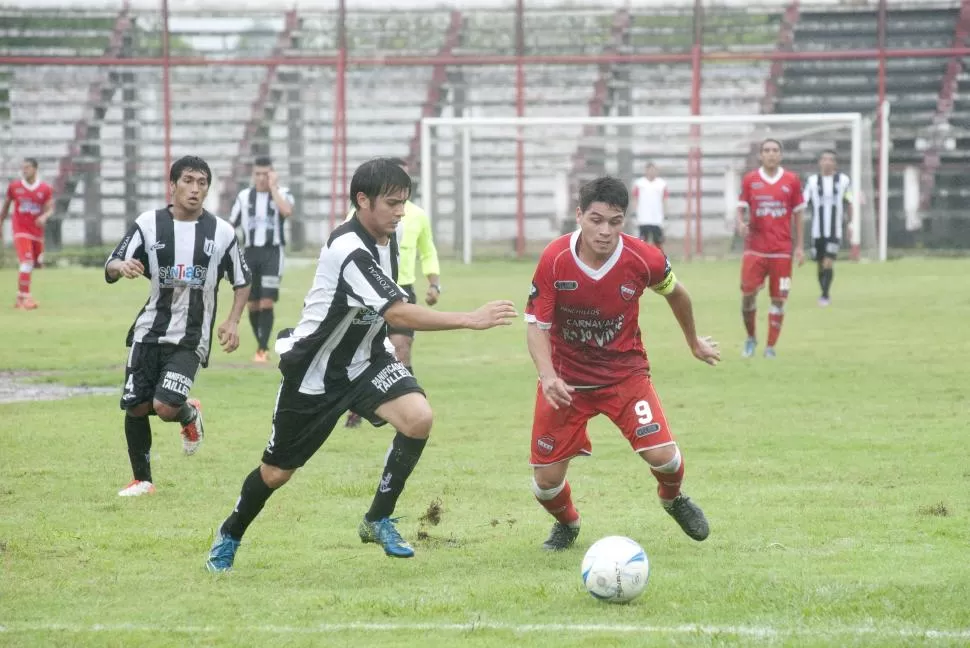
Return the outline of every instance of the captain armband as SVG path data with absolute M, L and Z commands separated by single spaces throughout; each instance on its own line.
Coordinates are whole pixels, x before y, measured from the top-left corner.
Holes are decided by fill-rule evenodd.
M 668 296 L 673 292 L 677 285 L 677 280 L 673 271 L 669 271 L 660 283 L 650 287 L 652 291 L 663 296 Z

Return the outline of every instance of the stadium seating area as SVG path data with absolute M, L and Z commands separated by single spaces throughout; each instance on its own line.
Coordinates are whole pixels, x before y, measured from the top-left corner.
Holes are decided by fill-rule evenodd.
M 162 70 L 148 67 L 62 66 L 0 66 L 0 171 L 13 176 L 23 154 L 40 158 L 43 175 L 56 186 L 65 242 L 114 238 L 134 212 L 155 206 L 164 191 Z M 171 68 L 172 156 L 198 152 L 210 161 L 217 180 L 210 205 L 224 213 L 234 192 L 247 180 L 252 155 L 268 152 L 298 197 L 311 242 L 322 238 L 331 209 L 332 145 L 336 79 L 334 66 L 245 66 L 212 64 Z M 350 66 L 347 71 L 347 169 L 379 153 L 419 162 L 418 122 L 422 116 L 510 116 L 515 114 L 515 68 L 507 65 Z M 894 242 L 929 244 L 966 221 L 962 206 L 970 195 L 962 182 L 970 104 L 951 90 L 961 79 L 961 66 L 942 57 L 889 60 L 888 97 L 892 103 L 892 215 L 902 213 L 901 171 L 907 164 L 921 167 L 935 192 L 929 208 L 932 237 L 918 238 L 902 230 L 902 217 L 892 219 Z M 624 138 L 624 132 L 572 127 L 526 134 L 527 235 L 542 240 L 559 231 L 557 192 L 603 170 L 633 178 L 648 159 L 660 164 L 671 186 L 673 213 L 683 213 L 687 187 L 688 129 L 666 129 L 662 136 Z M 703 114 L 875 111 L 876 61 L 791 61 L 786 64 L 723 60 L 705 64 L 702 75 Z M 526 66 L 527 116 L 688 115 L 692 77 L 690 63 Z M 352 58 L 514 55 L 516 29 L 510 11 L 444 9 L 412 12 L 351 12 L 347 18 L 347 48 Z M 695 35 L 690 10 L 571 9 L 527 11 L 524 27 L 526 55 L 689 52 Z M 811 10 L 811 3 L 774 4 L 770 10 L 707 10 L 703 34 L 705 51 L 825 51 L 876 47 L 876 22 L 873 8 Z M 212 60 L 296 56 L 334 56 L 338 46 L 333 13 L 289 12 L 174 16 L 171 22 L 172 55 L 206 56 Z M 152 13 L 0 10 L 0 55 L 129 57 L 156 56 L 160 50 L 158 17 Z M 475 237 L 509 241 L 514 231 L 516 129 L 477 131 L 473 148 Z M 724 170 L 750 164 L 750 141 L 760 135 L 749 126 L 703 132 L 703 214 L 708 235 L 723 235 Z M 893 7 L 888 26 L 888 46 L 910 48 L 950 47 L 967 21 L 956 2 L 930 0 L 916 9 Z M 440 237 L 449 238 L 460 205 L 455 143 L 443 129 L 436 136 L 434 201 L 422 197 L 435 214 Z M 815 150 L 789 148 L 789 166 L 810 168 Z M 848 139 L 835 143 L 848 154 Z M 336 196 L 338 210 L 347 198 Z

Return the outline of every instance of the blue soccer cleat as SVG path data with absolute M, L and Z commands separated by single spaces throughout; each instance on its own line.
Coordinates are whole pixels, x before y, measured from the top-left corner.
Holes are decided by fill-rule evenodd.
M 742 358 L 750 358 L 754 356 L 757 345 L 757 340 L 753 337 L 749 337 L 745 341 L 742 353 Z
M 778 357 L 775 350 L 774 347 L 766 347 L 764 351 L 764 357 L 769 359 Z
M 410 544 L 403 539 L 395 527 L 395 523 L 400 518 L 384 518 L 371 522 L 365 519 L 360 524 L 358 530 L 360 538 L 363 543 L 374 543 L 382 545 L 386 555 L 401 558 L 409 558 L 414 556 L 414 551 Z
M 235 555 L 242 541 L 223 534 L 221 530 L 217 533 L 210 551 L 209 556 L 205 564 L 207 571 L 215 573 L 227 572 L 231 570 L 234 562 Z

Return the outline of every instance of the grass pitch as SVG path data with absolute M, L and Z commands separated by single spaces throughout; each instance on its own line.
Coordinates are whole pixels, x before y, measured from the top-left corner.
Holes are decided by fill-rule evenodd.
M 244 476 L 257 464 L 267 436 L 279 372 L 248 363 L 255 348 L 247 325 L 237 354 L 216 353 L 192 390 L 205 406 L 207 439 L 196 457 L 182 457 L 177 426 L 153 420 L 156 496 L 122 500 L 114 494 L 130 479 L 118 395 L 0 405 L 0 646 L 172 645 L 569 646 L 654 645 L 696 646 L 963 645 L 970 643 L 970 460 L 966 449 L 970 418 L 967 371 L 970 261 L 910 259 L 881 265 L 838 264 L 830 309 L 817 309 L 814 269 L 808 265 L 797 272 L 776 361 L 742 360 L 737 263 L 681 265 L 676 270 L 694 298 L 699 330 L 721 341 L 725 360 L 714 369 L 692 359 L 663 298 L 644 296 L 642 324 L 655 379 L 688 466 L 685 489 L 710 516 L 712 536 L 698 545 L 685 536 L 656 504 L 654 478 L 605 419 L 592 423 L 594 458 L 575 461 L 569 476 L 584 525 L 576 550 L 549 556 L 538 549 L 552 521 L 531 498 L 528 446 L 536 378 L 525 347 L 523 322 L 497 331 L 418 334 L 414 366 L 437 414 L 431 441 L 399 504 L 400 530 L 417 546 L 414 560 L 393 560 L 357 539 L 356 528 L 376 485 L 390 433 L 387 429 L 338 430 L 308 466 L 271 499 L 242 544 L 234 573 L 214 577 L 201 568 L 215 528 L 231 509 Z M 49 269 L 36 274 L 37 312 L 0 311 L 0 370 L 32 371 L 32 380 L 122 387 L 125 333 L 147 293 L 143 281 L 106 286 L 99 270 Z M 585 594 L 578 572 L 583 552 L 595 539 L 610 534 L 629 535 L 644 545 L 652 563 L 651 582 L 643 597 L 626 606 L 604 605 Z M 513 298 L 522 309 L 533 265 L 485 262 L 471 266 L 445 265 L 443 309 L 469 309 L 491 298 Z M 313 270 L 301 267 L 287 274 L 277 326 L 294 325 Z M 12 302 L 15 273 L 5 269 L 0 276 Z M 766 333 L 767 305 L 762 296 L 758 337 Z

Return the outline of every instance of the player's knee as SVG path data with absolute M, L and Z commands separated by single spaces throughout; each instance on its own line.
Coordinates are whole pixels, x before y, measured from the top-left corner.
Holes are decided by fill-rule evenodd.
M 34 263 L 30 261 L 26 261 L 19 264 L 19 273 L 31 273 L 34 268 Z
M 397 430 L 408 437 L 418 439 L 425 439 L 429 437 L 433 422 L 433 413 L 429 404 L 425 399 L 415 400 L 415 405 L 406 413 L 403 423 Z
M 827 270 L 833 268 L 834 264 L 834 259 L 833 259 L 829 257 L 825 257 L 822 261 L 823 268 Z
M 653 470 L 663 473 L 674 473 L 678 471 L 681 465 L 682 460 L 679 448 L 675 443 L 671 445 L 650 449 L 640 452 L 643 459 L 650 465 Z
M 756 294 L 747 295 L 747 294 L 742 297 L 742 311 L 748 312 L 752 311 L 756 309 Z
M 153 403 L 153 407 L 156 414 L 161 420 L 168 422 L 174 421 L 178 418 L 178 414 L 180 407 L 173 406 L 162 402 L 156 399 Z
M 274 308 L 274 303 L 272 299 L 263 299 L 258 302 L 259 310 L 270 310 Z
M 405 336 L 395 336 L 393 343 L 396 358 L 402 363 L 407 366 L 410 366 L 411 362 L 411 339 Z
M 276 489 L 287 483 L 296 471 L 296 469 L 284 469 L 263 463 L 260 467 L 260 475 L 263 481 L 269 488 Z
M 126 413 L 129 417 L 136 418 L 148 417 L 152 410 L 152 403 L 146 402 L 126 409 Z
M 769 309 L 769 313 L 775 315 L 782 315 L 784 312 L 785 300 L 773 300 L 771 305 Z
M 260 307 L 260 303 L 258 300 L 248 301 L 248 308 L 250 312 L 258 312 L 262 309 Z
M 546 501 L 551 500 L 558 496 L 565 488 L 565 479 L 560 476 L 545 476 L 538 472 L 533 476 L 532 485 L 532 489 L 535 497 L 541 501 Z

